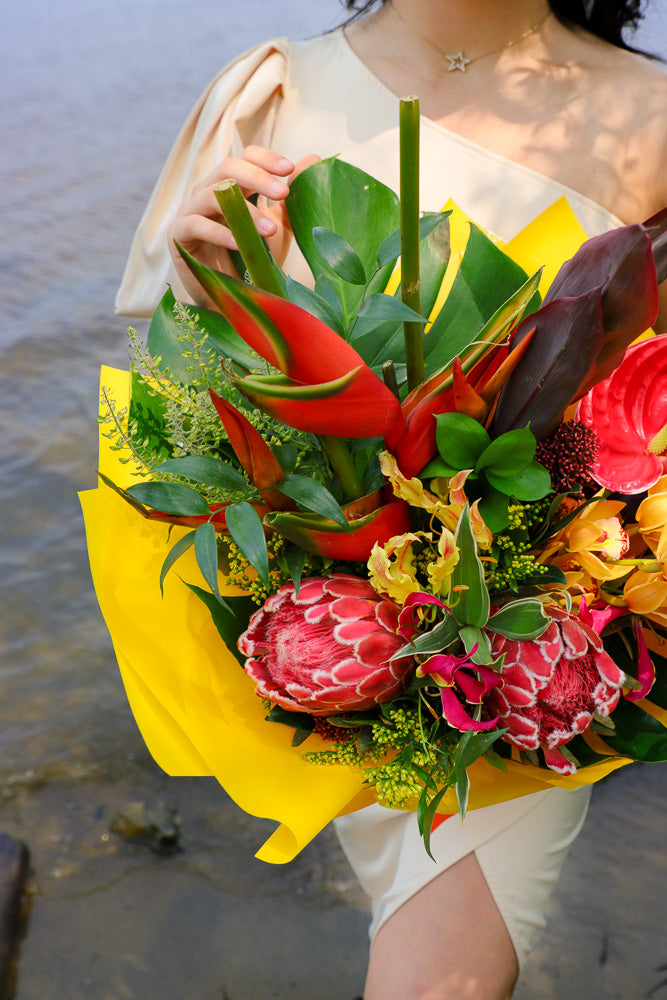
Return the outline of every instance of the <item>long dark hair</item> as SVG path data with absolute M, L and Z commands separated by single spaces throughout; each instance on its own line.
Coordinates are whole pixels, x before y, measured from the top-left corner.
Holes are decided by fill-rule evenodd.
M 583 27 L 595 35 L 621 48 L 638 51 L 624 41 L 623 35 L 624 29 L 635 29 L 644 15 L 644 0 L 586 0 L 549 0 L 549 4 L 556 17 L 561 21 L 573 23 Z M 345 7 L 355 12 L 355 17 L 371 8 L 378 0 L 342 0 Z

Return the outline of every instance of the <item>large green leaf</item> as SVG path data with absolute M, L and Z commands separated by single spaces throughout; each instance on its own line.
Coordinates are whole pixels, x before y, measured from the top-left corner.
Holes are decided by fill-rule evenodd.
M 455 539 L 460 554 L 459 559 L 452 573 L 450 586 L 451 598 L 448 602 L 454 617 L 459 624 L 483 627 L 488 620 L 490 608 L 490 600 L 484 577 L 484 568 L 477 553 L 477 549 L 470 522 L 469 509 L 466 504 L 459 519 Z
M 552 489 L 551 477 L 546 468 L 537 461 L 533 461 L 518 472 L 499 472 L 491 468 L 485 470 L 486 477 L 491 485 L 500 492 L 523 501 L 534 501 L 544 498 Z
M 489 446 L 490 438 L 483 426 L 476 420 L 462 413 L 450 412 L 436 415 L 436 443 L 445 465 L 456 470 L 479 468 L 478 460 Z
M 425 336 L 425 359 L 428 372 L 433 372 L 450 363 L 478 334 L 489 320 L 527 281 L 527 274 L 473 224 L 462 261 L 450 293 L 439 314 Z M 535 307 L 540 303 L 535 297 Z
M 638 705 L 622 698 L 612 716 L 617 735 L 608 738 L 608 745 L 619 753 L 646 762 L 667 761 L 667 728 Z
M 390 657 L 390 661 L 409 655 L 430 655 L 442 652 L 457 638 L 459 629 L 456 621 L 453 616 L 446 612 L 444 619 L 436 624 L 433 629 L 416 636 L 407 644 Z
M 489 618 L 487 625 L 488 629 L 499 633 L 512 640 L 527 640 L 539 637 L 546 629 L 550 620 L 541 602 L 534 598 L 525 598 L 511 601 L 504 605 Z
M 523 427 L 506 433 L 492 440 L 479 456 L 475 466 L 476 471 L 485 470 L 492 470 L 502 474 L 503 471 L 512 472 L 520 471 L 532 461 L 536 448 L 536 441 L 529 428 Z
M 314 227 L 323 227 L 336 233 L 352 247 L 361 261 L 366 275 L 372 276 L 367 291 L 376 292 L 384 289 L 393 265 L 389 263 L 378 269 L 376 258 L 378 247 L 400 225 L 399 202 L 396 194 L 366 173 L 334 157 L 317 162 L 292 180 L 286 204 L 295 238 L 316 279 L 325 274 L 336 289 L 343 306 L 343 317 L 346 325 L 357 310 L 364 295 L 364 286 L 349 284 L 332 270 L 317 250 L 313 237 Z
M 258 514 L 248 502 L 231 505 L 225 509 L 225 517 L 228 530 L 234 541 L 243 554 L 258 573 L 261 579 L 268 583 L 269 566 L 268 553 L 262 522 Z
M 381 365 L 387 360 L 394 361 L 400 385 L 406 380 L 404 369 L 405 357 L 403 323 L 399 322 L 379 323 L 361 318 L 355 322 L 350 334 L 350 341 L 371 368 L 381 375 Z M 440 224 L 421 241 L 420 248 L 421 308 L 424 316 L 429 316 L 434 307 L 449 260 L 450 249 L 447 213 L 443 213 Z M 395 293 L 395 298 L 400 301 L 400 286 Z
M 318 318 L 341 336 L 345 333 L 339 312 L 332 306 L 329 301 L 317 292 L 288 277 L 286 284 L 286 293 L 289 300 Z
M 377 261 L 380 266 L 395 262 L 401 254 L 401 237 L 400 228 L 386 238 L 378 250 Z M 440 213 L 426 213 L 419 219 L 420 249 L 420 262 L 423 255 L 422 243 L 451 215 L 451 210 Z
M 194 541 L 195 556 L 201 573 L 218 601 L 222 601 L 219 590 L 218 579 L 218 562 L 217 541 L 215 529 L 212 523 L 208 522 L 198 526 L 195 532 Z
M 181 516 L 197 516 L 209 514 L 209 508 L 205 499 L 193 489 L 182 484 L 150 481 L 136 484 L 127 490 L 127 494 L 146 506 L 164 513 Z
M 247 481 L 243 474 L 231 465 L 220 460 L 209 456 L 185 456 L 164 462 L 154 468 L 153 472 L 183 477 L 195 482 L 227 490 L 243 490 L 247 488 Z
M 161 569 L 159 582 L 161 594 L 164 594 L 164 581 L 169 571 L 176 561 L 194 544 L 196 531 L 192 530 L 180 539 L 176 543 L 170 550 L 166 558 Z
M 318 251 L 326 263 L 336 275 L 345 281 L 355 285 L 365 285 L 367 281 L 366 271 L 360 258 L 352 246 L 338 234 L 322 226 L 313 227 L 313 240 Z
M 276 484 L 276 489 L 310 511 L 329 519 L 349 531 L 349 525 L 344 513 L 336 500 L 326 487 L 314 480 L 306 476 L 297 474 L 289 474 Z
M 394 321 L 401 323 L 406 321 L 426 324 L 427 320 L 396 297 L 382 293 L 378 293 L 369 296 L 365 299 L 358 313 L 358 317 L 370 318 L 381 322 Z

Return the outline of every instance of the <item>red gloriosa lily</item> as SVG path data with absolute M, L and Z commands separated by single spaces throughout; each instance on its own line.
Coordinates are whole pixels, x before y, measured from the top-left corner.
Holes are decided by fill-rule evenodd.
M 501 680 L 500 675 L 489 667 L 474 663 L 471 659 L 478 647 L 476 643 L 471 651 L 461 656 L 450 654 L 436 654 L 419 666 L 417 676 L 431 675 L 440 688 L 443 716 L 450 725 L 463 732 L 470 730 L 474 732 L 488 731 L 498 724 L 498 716 L 485 720 L 474 720 L 465 707 L 466 704 L 480 705 Z

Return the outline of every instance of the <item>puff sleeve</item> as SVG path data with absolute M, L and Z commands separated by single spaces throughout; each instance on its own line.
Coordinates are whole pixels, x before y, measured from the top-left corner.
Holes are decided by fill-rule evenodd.
M 260 44 L 248 51 L 222 70 L 201 96 L 182 129 L 163 168 L 133 240 L 115 305 L 116 313 L 135 316 L 151 316 L 168 283 L 178 292 L 180 286 L 168 252 L 167 229 L 194 186 L 228 155 L 238 155 L 250 142 L 270 147 L 277 114 L 281 105 L 283 86 L 288 71 L 289 43 L 284 37 Z

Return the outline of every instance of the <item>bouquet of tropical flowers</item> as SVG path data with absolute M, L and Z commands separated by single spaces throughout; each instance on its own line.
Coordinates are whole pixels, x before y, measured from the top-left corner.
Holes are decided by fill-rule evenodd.
M 131 377 L 106 371 L 102 381 L 100 489 L 83 496 L 93 575 L 137 718 L 153 752 L 170 773 L 215 773 L 247 810 L 283 819 L 297 832 L 263 856 L 285 861 L 334 814 L 372 801 L 416 810 L 426 847 L 437 813 L 459 811 L 558 784 L 585 784 L 632 760 L 659 761 L 667 756 L 667 337 L 649 333 L 657 312 L 657 282 L 667 276 L 667 213 L 586 241 L 567 205 L 559 202 L 508 247 L 487 236 L 454 206 L 419 217 L 414 109 L 404 102 L 401 198 L 361 171 L 335 158 L 317 163 L 294 180 L 287 204 L 293 233 L 313 273 L 313 288 L 285 277 L 256 234 L 234 181 L 220 185 L 220 203 L 238 244 L 238 280 L 211 270 L 181 251 L 215 308 L 185 307 L 168 290 L 152 319 L 146 349 L 133 334 Z

